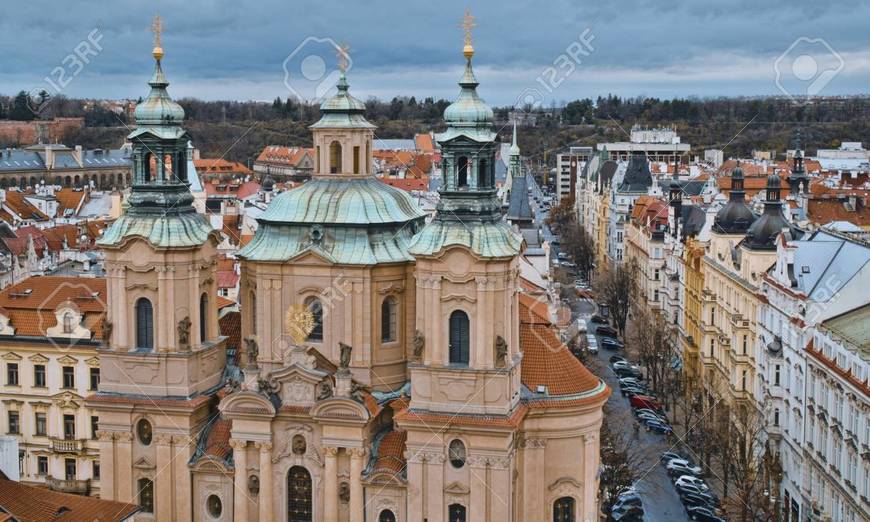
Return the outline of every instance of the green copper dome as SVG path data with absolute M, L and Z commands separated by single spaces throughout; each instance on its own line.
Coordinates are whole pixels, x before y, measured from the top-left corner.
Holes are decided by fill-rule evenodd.
M 459 83 L 461 90 L 458 98 L 445 109 L 444 116 L 445 123 L 449 126 L 470 126 L 475 127 L 479 125 L 492 123 L 494 116 L 493 110 L 479 97 L 476 88 L 479 84 L 476 79 L 473 72 L 470 59 L 466 63 L 465 73 Z
M 320 108 L 322 115 L 321 119 L 308 128 L 314 129 L 331 128 L 376 128 L 365 117 L 365 106 L 363 102 L 349 94 L 349 86 L 344 72 L 342 71 L 337 87 L 337 93 L 332 97 L 324 101 Z
M 163 73 L 160 60 L 157 60 L 154 74 L 149 83 L 151 90 L 147 98 L 137 105 L 134 112 L 134 117 L 137 125 L 180 125 L 184 119 L 185 115 L 183 108 L 171 99 L 166 89 L 169 84 Z
M 402 223 L 422 217 L 423 213 L 407 192 L 394 188 L 372 177 L 341 178 L 343 177 L 316 177 L 307 182 L 276 197 L 267 209 L 260 221 L 281 223 L 330 224 L 352 224 L 356 225 Z

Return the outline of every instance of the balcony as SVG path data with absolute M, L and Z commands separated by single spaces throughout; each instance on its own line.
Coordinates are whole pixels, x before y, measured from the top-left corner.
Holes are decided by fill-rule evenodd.
M 59 479 L 49 476 L 46 479 L 46 483 L 49 489 L 60 492 L 67 493 L 84 495 L 88 495 L 90 491 L 91 479 L 80 480 L 74 479 L 71 480 Z
M 84 446 L 85 440 L 81 439 L 66 439 L 51 437 L 50 439 L 52 451 L 56 453 L 63 453 L 78 454 L 84 451 Z

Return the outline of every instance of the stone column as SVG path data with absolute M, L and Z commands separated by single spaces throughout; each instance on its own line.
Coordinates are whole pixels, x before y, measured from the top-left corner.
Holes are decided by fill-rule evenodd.
M 508 522 L 511 518 L 512 487 L 511 478 L 510 457 L 506 456 L 504 457 L 490 457 L 488 460 L 490 467 L 490 519 L 495 522 Z
M 116 469 L 114 461 L 114 433 L 102 430 L 97 432 L 97 436 L 99 440 L 101 473 L 100 484 L 100 497 L 107 500 L 115 500 L 116 491 L 115 486 L 115 477 L 120 470 Z
M 156 468 L 157 472 L 154 478 L 155 509 L 155 513 L 157 520 L 172 520 L 172 501 L 175 496 L 172 481 L 173 470 L 171 466 L 172 462 L 171 449 L 171 436 L 166 434 L 156 434 L 154 438 L 156 449 Z
M 172 438 L 174 450 L 174 463 L 176 478 L 174 489 L 174 493 L 176 497 L 176 519 L 180 522 L 190 522 L 192 519 L 192 487 L 190 470 L 188 466 L 188 462 L 190 457 L 191 441 L 190 437 L 178 435 Z
M 325 460 L 324 475 L 324 503 L 323 510 L 324 514 L 323 521 L 334 521 L 338 519 L 338 494 L 337 471 L 337 458 L 338 448 L 334 447 L 323 447 Z
M 424 453 L 425 460 L 423 465 L 426 473 L 426 516 L 429 521 L 440 521 L 444 520 L 446 516 L 445 512 L 446 504 L 443 491 L 444 489 L 444 466 L 446 459 L 444 453 L 430 452 Z
M 597 475 L 599 464 L 598 465 L 599 451 L 596 433 L 588 433 L 583 436 L 584 442 L 584 451 L 583 474 L 584 478 L 583 507 L 584 519 L 592 520 L 597 519 L 598 513 L 598 509 L 596 498 L 598 487 L 598 480 Z
M 350 522 L 363 522 L 364 518 L 364 514 L 363 487 L 361 479 L 361 475 L 363 471 L 366 452 L 365 448 L 354 448 L 349 450 L 350 456 L 350 500 L 349 504 L 350 516 L 349 518 Z
M 246 453 L 247 441 L 234 439 L 231 439 L 230 443 L 233 449 L 233 458 L 235 471 L 234 478 L 234 513 L 233 518 L 234 522 L 247 522 L 247 481 L 246 472 L 247 464 Z
M 487 472 L 486 461 L 484 457 L 476 456 L 469 456 L 466 463 L 469 467 L 469 475 L 470 487 L 468 516 L 469 520 L 482 521 L 488 521 L 487 506 L 487 498 L 489 487 L 487 483 Z
M 422 522 L 425 517 L 430 516 L 429 520 L 440 520 L 425 511 L 424 504 L 424 496 L 426 489 L 424 474 L 425 474 L 425 464 L 418 449 L 407 448 L 405 452 L 407 475 L 408 480 L 407 493 L 407 520 L 410 522 Z
M 120 432 L 115 435 L 117 455 L 116 469 L 116 473 L 118 477 L 116 500 L 123 502 L 138 504 L 138 498 L 134 498 L 132 472 L 132 444 L 133 434 L 129 432 Z
M 274 520 L 273 511 L 273 492 L 274 488 L 273 484 L 272 467 L 272 448 L 273 446 L 271 442 L 257 442 L 255 445 L 259 452 L 259 477 L 260 481 L 259 500 L 259 520 L 264 521 Z

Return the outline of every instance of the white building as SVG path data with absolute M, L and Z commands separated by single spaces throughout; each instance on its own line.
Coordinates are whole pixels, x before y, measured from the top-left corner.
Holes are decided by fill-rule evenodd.
M 564 197 L 569 196 L 575 193 L 578 181 L 578 177 L 586 164 L 594 154 L 591 146 L 582 146 L 578 147 L 570 147 L 568 151 L 557 155 L 556 179 L 556 195 L 557 201 L 561 201 Z
M 629 142 L 600 143 L 595 146 L 598 151 L 607 151 L 611 160 L 628 160 L 633 152 L 644 152 L 651 161 L 663 161 L 667 163 L 673 163 L 676 157 L 687 155 L 691 148 L 690 144 L 682 142 L 674 129 L 668 128 L 644 128 L 636 125 L 631 128 Z

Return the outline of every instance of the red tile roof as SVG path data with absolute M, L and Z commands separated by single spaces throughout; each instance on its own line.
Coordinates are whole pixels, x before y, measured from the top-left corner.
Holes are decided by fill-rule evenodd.
M 5 193 L 5 205 L 7 206 L 22 219 L 32 219 L 36 221 L 46 221 L 50 218 L 25 199 L 25 194 L 17 191 L 7 190 Z
M 229 312 L 219 318 L 220 335 L 228 337 L 226 347 L 229 349 L 234 347 L 237 351 L 240 347 L 241 339 L 241 312 Z
M 374 464 L 371 473 L 385 472 L 395 474 L 401 473 L 404 469 L 406 465 L 404 454 L 406 449 L 407 432 L 400 430 L 394 430 L 385 434 L 380 440 L 377 450 L 377 456 Z
M 291 147 L 272 145 L 265 147 L 257 158 L 256 162 L 273 163 L 279 163 L 297 167 L 303 159 L 307 156 L 313 161 L 316 151 L 312 148 Z
M 239 281 L 240 275 L 233 270 L 226 271 L 222 270 L 216 272 L 216 276 L 218 288 L 235 288 Z
M 68 302 L 75 306 L 84 316 L 83 326 L 91 330 L 93 338 L 99 338 L 102 334 L 102 326 L 106 305 L 106 280 L 101 278 L 64 277 L 53 276 L 35 276 L 6 288 L 0 294 L 0 306 L 10 319 L 16 335 L 33 336 L 45 336 L 46 329 L 58 325 L 54 312 L 63 302 Z
M 429 179 L 428 175 L 420 178 L 377 178 L 382 182 L 393 187 L 409 192 L 414 191 L 428 191 Z
M 87 202 L 87 192 L 81 189 L 77 190 L 72 188 L 63 188 L 54 192 L 54 194 L 58 204 L 58 215 L 62 216 L 67 209 L 77 212 L 83 201 Z
M 229 443 L 232 426 L 232 420 L 221 418 L 215 420 L 210 430 L 205 445 L 204 454 L 216 457 L 220 459 L 226 459 L 228 455 L 233 451 Z
M 241 163 L 229 161 L 221 158 L 213 159 L 200 159 L 194 160 L 194 165 L 199 175 L 205 178 L 216 175 L 239 175 L 243 176 L 255 174 L 254 172 Z
M 243 199 L 257 193 L 260 189 L 260 184 L 254 181 L 241 182 L 237 181 L 220 182 L 214 180 L 204 184 L 204 188 L 208 197 L 233 197 L 239 199 Z
M 91 522 L 105 522 L 125 520 L 140 509 L 137 505 L 100 499 L 93 497 L 63 493 L 8 480 L 3 477 L 0 481 L 0 508 L 20 522 L 84 521 Z

